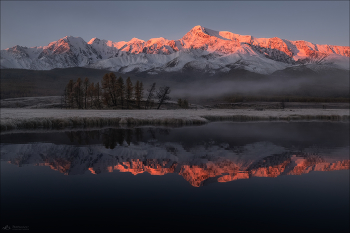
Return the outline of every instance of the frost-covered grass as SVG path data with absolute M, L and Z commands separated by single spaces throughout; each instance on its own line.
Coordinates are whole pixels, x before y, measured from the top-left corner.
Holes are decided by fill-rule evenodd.
M 41 97 L 27 97 L 17 98 L 1 99 L 0 102 L 1 108 L 55 108 L 60 107 L 61 103 L 61 96 L 45 96 Z
M 98 110 L 77 110 L 55 109 L 25 109 L 1 108 L 1 131 L 5 130 L 26 128 L 30 129 L 37 128 L 62 128 L 75 126 L 94 127 L 127 125 L 183 125 L 204 124 L 211 121 L 268 121 L 275 120 L 279 121 L 302 120 L 321 120 L 344 121 L 349 121 L 349 109 L 302 109 L 286 110 L 274 109 L 262 111 L 246 109 L 220 109 L 210 110 L 206 109 L 194 110 Z

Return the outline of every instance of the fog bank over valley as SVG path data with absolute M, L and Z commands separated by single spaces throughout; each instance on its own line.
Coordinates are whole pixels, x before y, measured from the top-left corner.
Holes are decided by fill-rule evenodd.
M 349 71 L 335 69 L 318 72 L 313 71 L 305 67 L 296 69 L 289 68 L 269 75 L 263 75 L 254 73 L 244 70 L 236 70 L 232 72 L 216 74 L 211 74 L 196 71 L 165 73 L 151 75 L 146 73 L 122 73 L 114 72 L 117 77 L 130 78 L 135 85 L 137 80 L 143 82 L 145 93 L 152 83 L 156 82 L 156 87 L 165 86 L 169 86 L 171 90 L 170 96 L 174 102 L 179 98 L 185 98 L 192 102 L 200 104 L 204 104 L 207 99 L 227 100 L 227 98 L 240 96 L 247 97 L 272 97 L 277 96 L 331 98 L 349 98 Z M 83 79 L 87 76 L 91 82 L 101 82 L 103 75 L 111 71 L 105 70 L 82 68 L 68 68 L 64 69 L 55 69 L 47 71 L 38 71 L 18 69 L 1 69 L 1 99 L 24 97 L 47 96 L 58 96 L 62 95 L 64 89 L 70 79 L 75 81 L 79 77 Z

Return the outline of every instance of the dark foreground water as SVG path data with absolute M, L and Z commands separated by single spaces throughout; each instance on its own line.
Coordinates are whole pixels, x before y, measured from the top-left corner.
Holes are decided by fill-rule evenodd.
M 222 122 L 200 126 L 177 128 L 144 127 L 124 129 L 110 128 L 90 130 L 40 131 L 1 134 L 1 230 L 9 232 L 16 230 L 32 232 L 349 232 L 349 123 L 315 122 L 232 123 Z

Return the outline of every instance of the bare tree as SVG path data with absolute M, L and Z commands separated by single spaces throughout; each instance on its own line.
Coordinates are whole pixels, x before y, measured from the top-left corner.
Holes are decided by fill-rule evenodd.
M 150 102 L 152 98 L 153 100 L 155 89 L 156 83 L 153 83 L 149 89 L 147 89 L 148 93 L 148 95 L 145 106 L 145 109 L 149 108 Z
M 141 102 L 143 95 L 143 83 L 138 81 L 137 80 L 135 87 L 135 100 L 138 107 L 139 109 L 140 107 Z
M 166 86 L 162 86 L 164 87 L 160 87 L 156 94 L 156 95 L 158 99 L 158 105 L 157 109 L 159 109 L 162 104 L 164 103 L 164 101 L 172 99 L 168 96 L 170 93 L 170 87 Z
M 66 100 L 65 102 L 67 103 L 67 107 L 72 108 L 73 108 L 73 101 L 74 103 L 73 96 L 73 88 L 74 84 L 73 80 L 70 80 L 67 85 L 65 89 L 66 93 Z
M 129 109 L 130 102 L 132 98 L 133 94 L 133 90 L 134 88 L 130 78 L 129 76 L 126 81 L 125 92 L 125 100 L 126 98 L 127 109 Z
M 182 107 L 183 102 L 181 98 L 180 99 L 179 98 L 177 102 L 179 107 Z
M 116 78 L 115 74 L 111 72 L 104 75 L 102 81 L 102 89 L 104 90 L 103 95 L 103 99 L 104 103 L 108 106 L 117 106 L 117 87 L 118 87 Z
M 73 93 L 76 104 L 79 109 L 81 109 L 83 106 L 83 97 L 82 82 L 81 78 L 78 78 L 76 82 L 74 84 L 73 89 Z
M 89 85 L 89 86 L 87 90 L 88 95 L 90 100 L 90 108 L 94 107 L 93 106 L 93 99 L 95 91 L 95 86 L 93 82 L 90 84 Z
M 95 92 L 94 95 L 96 97 L 94 103 L 95 107 L 99 109 L 101 108 L 101 103 L 100 99 L 101 93 L 101 89 L 98 81 L 95 85 L 94 92 Z
M 140 82 L 139 91 L 138 90 L 139 93 L 139 97 L 138 106 L 140 109 L 141 101 L 142 100 L 144 93 L 144 89 L 143 84 L 144 83 Z
M 87 101 L 88 93 L 89 83 L 89 79 L 86 77 L 83 82 L 83 87 L 84 103 L 84 107 L 86 110 L 87 106 Z
M 125 91 L 125 86 L 124 81 L 122 77 L 119 77 L 117 81 L 116 89 L 117 91 L 117 96 L 120 101 L 121 106 L 122 110 L 124 105 Z
M 102 78 L 101 84 L 103 92 L 102 95 L 102 99 L 104 104 L 108 107 L 112 105 L 111 101 L 112 91 L 110 84 L 109 75 L 107 72 Z
M 182 105 L 183 108 L 187 109 L 189 106 L 188 100 L 186 99 L 184 99 Z
M 189 107 L 189 104 L 187 99 L 178 99 L 178 101 L 177 102 L 179 107 L 184 108 L 185 108 L 185 109 Z

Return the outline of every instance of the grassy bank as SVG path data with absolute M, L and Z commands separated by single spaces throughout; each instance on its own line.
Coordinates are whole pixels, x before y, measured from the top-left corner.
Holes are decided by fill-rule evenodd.
M 76 110 L 54 109 L 13 109 L 1 108 L 1 131 L 16 129 L 26 129 L 45 128 L 49 129 L 81 126 L 86 127 L 97 127 L 127 125 L 190 125 L 203 124 L 214 121 L 295 121 L 304 120 L 309 121 L 313 120 L 330 121 L 349 121 L 349 111 L 346 109 L 298 109 L 292 110 L 274 109 L 261 111 L 248 109 L 223 109 L 209 110 L 205 109 L 197 110 L 106 110 L 102 111 L 96 110 Z

